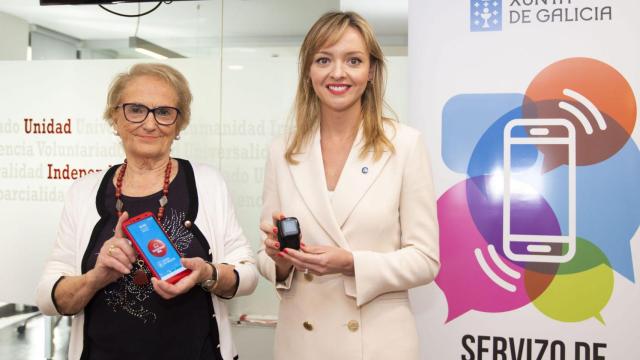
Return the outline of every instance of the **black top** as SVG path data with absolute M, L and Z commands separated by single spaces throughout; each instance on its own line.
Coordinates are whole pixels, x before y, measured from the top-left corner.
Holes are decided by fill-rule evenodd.
M 134 284 L 133 276 L 139 265 L 135 264 L 132 272 L 97 292 L 85 308 L 84 345 L 81 359 L 157 359 L 220 359 L 218 330 L 210 294 L 196 286 L 186 293 L 167 301 L 155 293 L 150 282 L 142 286 Z M 192 168 L 188 162 L 180 159 L 178 173 L 169 186 L 168 203 L 165 208 L 162 224 L 167 234 L 180 253 L 187 257 L 200 257 L 208 261 L 212 259 L 208 242 L 194 224 L 188 228 L 184 225 L 186 220 L 194 221 L 197 209 L 197 194 Z M 113 230 L 117 223 L 115 208 L 115 188 L 112 181 L 117 167 L 112 167 L 105 176 L 98 192 L 96 203 L 101 219 L 94 229 L 82 263 L 82 272 L 86 272 L 95 266 L 97 255 L 104 242 L 113 236 Z M 143 197 L 121 197 L 130 218 L 146 211 L 157 213 L 162 192 Z M 149 277 L 149 271 L 143 266 Z

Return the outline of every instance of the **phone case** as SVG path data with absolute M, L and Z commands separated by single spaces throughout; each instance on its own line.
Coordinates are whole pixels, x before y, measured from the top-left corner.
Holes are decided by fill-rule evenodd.
M 157 271 L 141 249 L 139 244 L 128 230 L 127 226 L 133 224 L 151 217 L 156 222 L 168 240 L 169 238 L 165 231 L 159 223 L 152 212 L 146 212 L 129 219 L 122 224 L 122 229 L 129 239 L 137 252 L 153 275 L 156 279 L 161 279 Z M 191 269 L 186 269 L 164 281 L 174 284 L 191 273 Z M 170 246 L 179 253 L 171 241 L 168 241 L 168 246 Z

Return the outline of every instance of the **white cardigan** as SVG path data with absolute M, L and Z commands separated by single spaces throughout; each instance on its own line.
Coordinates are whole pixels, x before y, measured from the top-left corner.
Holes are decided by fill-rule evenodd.
M 237 221 L 232 201 L 223 178 L 219 172 L 208 166 L 192 164 L 197 191 L 198 212 L 194 223 L 206 238 L 213 254 L 213 262 L 218 263 L 222 262 L 234 265 L 239 275 L 239 285 L 236 296 L 251 294 L 257 285 L 258 275 L 252 250 Z M 96 196 L 106 171 L 90 174 L 74 182 L 67 193 L 57 236 L 51 256 L 45 266 L 36 294 L 36 302 L 40 310 L 47 315 L 59 315 L 52 299 L 52 292 L 54 285 L 61 276 L 74 276 L 82 274 L 81 264 L 93 230 L 100 218 L 96 206 Z M 212 295 L 213 304 L 217 322 L 222 355 L 225 360 L 232 360 L 237 354 L 233 341 L 226 302 Z M 69 359 L 73 360 L 81 358 L 83 347 L 84 311 L 73 316 L 69 349 Z

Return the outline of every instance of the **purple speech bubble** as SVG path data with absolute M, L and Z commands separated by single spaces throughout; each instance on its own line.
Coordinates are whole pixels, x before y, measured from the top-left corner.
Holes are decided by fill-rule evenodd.
M 499 185 L 497 189 L 492 185 L 491 176 L 480 176 L 468 179 L 466 183 L 466 196 L 472 219 L 476 227 L 488 244 L 493 244 L 500 255 L 504 257 L 503 244 L 503 188 Z M 561 235 L 561 229 L 553 210 L 543 197 L 535 193 L 519 193 L 513 192 L 511 196 L 511 233 L 516 234 L 549 235 Z M 537 268 L 547 273 L 555 273 L 555 267 L 548 269 Z
M 442 264 L 436 283 L 443 291 L 447 299 L 449 310 L 446 323 L 473 309 L 485 312 L 501 312 L 513 310 L 530 303 L 532 299 L 540 294 L 552 280 L 554 275 L 553 271 L 538 272 L 531 270 L 525 271 L 523 267 L 507 259 L 499 254 L 501 246 L 497 241 L 488 242 L 476 226 L 478 219 L 474 222 L 469 206 L 471 197 L 478 197 L 471 189 L 476 185 L 469 186 L 475 179 L 484 183 L 484 179 L 472 178 L 456 184 L 438 199 L 438 215 L 440 226 L 440 249 Z M 487 228 L 496 227 L 501 228 L 501 214 L 499 223 L 494 216 L 485 218 Z M 546 219 L 555 220 L 553 212 L 546 213 Z M 487 213 L 497 214 L 488 203 Z M 481 202 L 475 201 L 476 211 L 480 211 Z M 525 277 L 529 278 L 525 285 Z

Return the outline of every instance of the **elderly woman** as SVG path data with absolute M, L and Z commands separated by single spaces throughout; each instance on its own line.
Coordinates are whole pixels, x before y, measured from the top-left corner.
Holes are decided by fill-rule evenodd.
M 37 291 L 37 305 L 47 315 L 73 315 L 69 359 L 233 359 L 237 357 L 232 340 L 226 305 L 221 299 L 250 294 L 257 284 L 257 273 L 251 249 L 237 221 L 227 188 L 219 173 L 207 166 L 193 164 L 170 156 L 171 145 L 190 120 L 190 105 L 192 98 L 186 79 L 176 70 L 164 64 L 139 64 L 114 79 L 108 94 L 105 117 L 121 140 L 126 157 L 124 163 L 103 172 L 89 175 L 74 183 L 67 194 L 53 253 L 46 266 Z M 153 212 L 183 258 L 182 263 L 192 273 L 174 284 L 154 278 L 123 234 L 121 226 L 128 218 L 147 211 Z
M 295 106 L 296 133 L 276 139 L 271 147 L 265 173 L 261 230 L 266 235 L 258 259 L 260 272 L 275 285 L 281 298 L 279 317 L 275 338 L 275 359 L 359 360 L 418 359 L 418 336 L 408 297 L 408 289 L 433 281 L 439 269 L 438 232 L 435 201 L 428 158 L 421 136 L 417 131 L 382 116 L 385 75 L 384 56 L 369 24 L 359 15 L 349 12 L 332 12 L 321 17 L 308 32 L 301 47 L 299 59 L 299 80 Z M 304 240 L 300 250 L 280 249 L 274 223 L 285 215 L 298 218 Z

